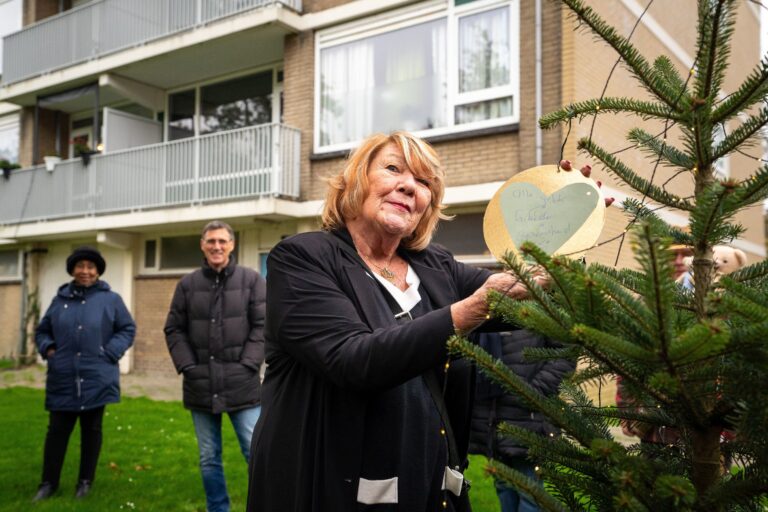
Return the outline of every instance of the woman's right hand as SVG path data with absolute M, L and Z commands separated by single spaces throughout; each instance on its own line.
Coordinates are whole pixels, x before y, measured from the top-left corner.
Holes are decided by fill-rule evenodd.
M 56 350 L 55 348 L 49 348 L 46 352 L 46 359 L 48 359 L 52 357 L 55 354 Z

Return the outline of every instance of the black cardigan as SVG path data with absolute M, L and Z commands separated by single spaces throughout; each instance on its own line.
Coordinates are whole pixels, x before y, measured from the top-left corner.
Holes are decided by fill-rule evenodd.
M 490 272 L 460 264 L 447 251 L 431 246 L 420 252 L 400 251 L 416 272 L 435 309 L 407 324 L 397 325 L 376 281 L 369 275 L 356 258 L 343 249 L 342 244 L 353 245 L 347 231 L 331 233 L 305 233 L 285 239 L 272 250 L 267 261 L 268 273 L 267 315 L 265 328 L 267 368 L 262 395 L 263 412 L 255 431 L 251 448 L 248 510 L 282 512 L 303 511 L 355 511 L 363 450 L 364 422 L 368 396 L 399 385 L 429 370 L 443 366 L 447 360 L 446 339 L 454 332 L 449 305 L 472 294 L 486 279 Z M 446 401 L 463 459 L 466 455 L 472 387 L 466 367 L 457 369 L 461 376 L 449 373 Z

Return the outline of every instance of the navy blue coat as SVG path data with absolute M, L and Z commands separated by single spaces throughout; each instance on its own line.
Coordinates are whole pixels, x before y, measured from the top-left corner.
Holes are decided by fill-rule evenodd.
M 40 354 L 44 359 L 49 348 L 55 347 L 55 353 L 48 361 L 45 408 L 50 411 L 75 411 L 88 410 L 119 401 L 120 395 L 118 361 L 133 342 L 135 334 L 135 323 L 119 295 L 111 290 L 106 282 L 100 280 L 88 288 L 76 287 L 73 282 L 62 285 L 36 330 L 35 340 Z
M 472 416 L 469 453 L 480 454 L 510 464 L 510 458 L 527 456 L 527 448 L 513 438 L 500 435 L 497 431 L 499 423 L 506 422 L 527 429 L 540 435 L 559 434 L 559 430 L 549 423 L 541 413 L 532 411 L 517 397 L 507 392 L 481 374 L 477 380 L 477 386 Z M 561 347 L 560 344 L 548 338 L 524 329 L 519 329 L 511 331 L 498 333 L 482 333 L 478 335 L 478 343 L 495 358 L 500 360 L 514 373 L 541 394 L 547 397 L 557 394 L 562 380 L 575 369 L 575 361 L 560 359 L 540 361 L 526 359 L 523 352 L 527 348 L 550 348 Z

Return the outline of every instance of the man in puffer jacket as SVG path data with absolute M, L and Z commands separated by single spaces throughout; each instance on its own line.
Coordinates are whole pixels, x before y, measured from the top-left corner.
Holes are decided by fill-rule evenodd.
M 527 448 L 520 445 L 513 439 L 500 436 L 497 431 L 498 423 L 507 422 L 543 435 L 555 434 L 559 431 L 545 420 L 543 416 L 526 408 L 517 397 L 506 393 L 503 389 L 479 373 L 477 380 L 475 402 L 472 414 L 470 453 L 479 454 L 500 461 L 506 465 L 523 473 L 533 479 L 537 479 L 534 462 L 527 459 Z M 496 359 L 500 359 L 506 366 L 544 396 L 556 394 L 564 377 L 575 369 L 575 362 L 563 359 L 543 361 L 528 361 L 523 354 L 524 348 L 552 348 L 561 346 L 548 338 L 523 329 L 513 331 L 497 333 L 482 333 L 478 335 L 478 343 Z M 535 503 L 504 482 L 496 480 L 496 489 L 501 505 L 502 512 L 531 512 L 540 510 Z
M 261 411 L 259 370 L 264 358 L 263 328 L 264 324 L 266 285 L 264 278 L 252 269 L 237 265 L 231 255 L 235 247 L 234 230 L 224 222 L 212 221 L 203 228 L 201 247 L 205 260 L 201 268 L 183 277 L 177 285 L 164 330 L 171 357 L 178 372 L 184 375 L 183 398 L 185 407 L 190 409 L 198 442 L 201 473 L 209 512 L 229 511 L 230 501 L 226 486 L 222 462 L 221 424 L 223 413 L 228 413 L 247 463 L 253 430 Z

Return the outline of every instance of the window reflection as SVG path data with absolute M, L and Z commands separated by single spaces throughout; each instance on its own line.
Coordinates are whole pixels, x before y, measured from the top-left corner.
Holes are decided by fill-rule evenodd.
M 201 111 L 200 130 L 201 134 L 210 133 L 257 125 L 271 122 L 272 110 L 271 106 L 272 98 L 272 70 L 206 86 L 201 88 Z
M 19 155 L 19 115 L 10 115 L 12 116 L 0 117 L 0 160 L 6 160 L 11 163 L 17 163 Z
M 510 76 L 509 11 L 506 7 L 462 17 L 459 24 L 459 91 L 464 92 L 480 90 L 509 84 Z

